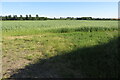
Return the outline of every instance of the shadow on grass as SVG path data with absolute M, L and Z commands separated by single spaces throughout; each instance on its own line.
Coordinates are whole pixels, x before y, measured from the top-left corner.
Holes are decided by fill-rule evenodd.
M 25 68 L 18 71 L 9 78 L 118 78 L 119 75 L 118 74 L 120 70 L 120 66 L 119 59 L 118 51 L 120 47 L 120 45 L 118 45 L 118 38 L 113 40 L 112 40 L 105 44 L 103 44 L 91 47 L 83 48 L 79 48 L 71 52 L 67 53 L 66 53 L 63 55 L 59 55 L 52 57 L 48 59 L 40 60 L 39 59 L 37 63 L 31 64 L 25 67 Z M 120 38 L 119 39 L 120 41 Z

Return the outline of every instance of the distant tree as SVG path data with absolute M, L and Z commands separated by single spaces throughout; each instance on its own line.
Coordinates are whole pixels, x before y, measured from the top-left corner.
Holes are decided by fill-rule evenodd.
M 99 18 L 95 18 L 95 20 L 102 20 Z
M 23 18 L 21 14 L 19 20 L 23 20 Z
M 76 20 L 82 20 L 82 18 L 76 18 Z
M 62 17 L 60 17 L 60 20 L 62 20 Z
M 17 20 L 17 18 L 18 20 L 17 15 L 13 15 L 12 21 L 13 20 Z
M 82 17 L 80 18 L 75 18 L 78 20 L 92 20 L 92 17 Z
M 55 20 L 56 20 L 55 16 L 54 19 Z
M 29 16 L 29 20 L 32 20 L 32 16 L 30 14 Z
M 47 20 L 49 18 L 45 17 L 44 16 L 44 20 Z
M 11 14 L 10 16 L 9 14 L 7 20 L 12 20 Z
M 83 20 L 87 20 L 87 17 L 82 17 L 81 19 Z
M 35 20 L 36 20 L 36 17 L 33 17 L 30 19 Z
M 71 20 L 75 20 L 74 16 L 73 18 L 72 16 Z
M 27 14 L 25 20 L 28 20 L 29 18 Z
M 38 19 L 43 20 L 44 20 L 44 17 L 41 17 Z
M 37 13 L 36 16 L 36 20 L 39 20 L 39 17 Z
M 65 18 L 68 20 L 69 20 L 72 18 L 70 17 Z
M 113 18 L 92 18 L 92 17 L 77 17 L 77 18 L 74 18 L 74 17 L 67 17 L 68 18 L 60 17 L 60 18 L 55 18 L 55 17 L 54 18 L 47 18 L 47 17 L 39 17 L 37 13 L 35 17 L 32 17 L 31 14 L 29 16 L 27 15 L 24 17 L 21 14 L 20 17 L 17 17 L 17 15 L 13 15 L 13 17 L 11 15 L 8 15 L 8 16 L 1 16 L 2 18 L 1 18 L 2 20 L 118 20 L 117 18 L 116 19 L 113 19 Z M 120 19 L 119 20 L 120 20 Z
M 8 16 L 5 16 L 5 20 L 8 20 Z

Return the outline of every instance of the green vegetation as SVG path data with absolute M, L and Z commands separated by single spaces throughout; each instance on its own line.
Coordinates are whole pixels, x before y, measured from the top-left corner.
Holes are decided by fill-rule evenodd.
M 13 36 L 26 35 L 39 34 L 48 32 L 49 34 L 50 32 L 57 33 L 73 32 L 78 32 L 80 31 L 85 32 L 100 31 L 110 31 L 117 30 L 118 22 L 116 21 L 80 21 L 74 20 L 76 21 L 69 20 L 65 21 L 67 20 L 50 20 L 46 21 L 14 21 L 16 22 L 12 21 L 3 21 L 3 25 L 2 29 L 3 31 L 3 35 L 15 35 Z
M 26 15 L 24 18 L 21 14 L 19 18 L 17 15 L 12 15 L 14 16 L 10 15 L 6 16 L 0 16 L 1 17 L 2 17 L 2 20 L 117 20 L 119 19 L 111 18 L 99 18 L 85 17 L 75 17 L 77 18 L 73 17 L 65 17 L 67 18 L 63 17 L 55 18 L 56 17 L 52 18 L 44 17 L 39 17 L 38 13 L 35 17 L 30 16 L 32 15 Z
M 3 28 L 2 26 L 3 34 L 3 63 L 4 61 L 3 68 L 3 73 L 4 78 L 9 77 L 33 77 L 31 78 L 38 77 L 73 77 L 73 78 L 77 77 L 86 78 L 90 77 L 97 78 L 117 78 L 118 76 L 117 72 L 119 68 L 118 59 L 117 45 L 118 37 L 118 29 L 117 25 L 118 25 L 117 21 L 91 21 L 83 20 L 85 21 L 71 20 L 48 20 L 46 21 L 3 21 Z M 22 67 L 22 70 L 18 70 L 21 69 Z

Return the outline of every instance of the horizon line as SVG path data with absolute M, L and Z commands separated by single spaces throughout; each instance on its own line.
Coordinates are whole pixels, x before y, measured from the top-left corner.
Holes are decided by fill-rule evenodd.
M 87 16 L 51 16 L 41 15 L 37 14 L 35 15 L 27 14 L 22 14 L 24 15 L 20 14 L 18 15 L 16 14 L 10 14 L 8 15 L 0 15 L 0 16 L 5 17 L 6 16 L 10 16 L 11 15 L 12 18 L 13 16 L 17 15 L 17 17 L 21 17 L 19 16 L 22 15 L 22 17 L 26 17 L 26 15 L 28 15 L 29 18 L 29 15 L 33 16 L 31 17 L 37 17 L 35 16 L 38 15 L 40 17 L 55 18 L 61 18 L 59 17 L 65 18 L 70 17 L 77 18 L 86 17 L 99 18 L 107 18 L 118 19 L 120 17 L 115 18 L 117 17 L 99 17 Z

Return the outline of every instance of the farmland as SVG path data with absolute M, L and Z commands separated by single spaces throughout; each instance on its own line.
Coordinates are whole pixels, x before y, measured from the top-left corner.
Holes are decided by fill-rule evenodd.
M 2 36 L 3 68 L 3 78 L 7 78 L 11 77 L 16 78 L 28 78 L 49 77 L 47 78 L 54 77 L 61 77 L 74 78 L 78 77 L 83 78 L 90 78 L 88 77 L 97 78 L 105 78 L 107 77 L 114 78 L 118 77 L 118 70 L 119 66 L 118 61 L 118 51 L 117 47 L 118 35 L 118 23 L 117 21 L 105 20 L 107 21 L 100 20 L 102 21 L 96 20 L 45 20 L 41 21 L 2 21 Z

